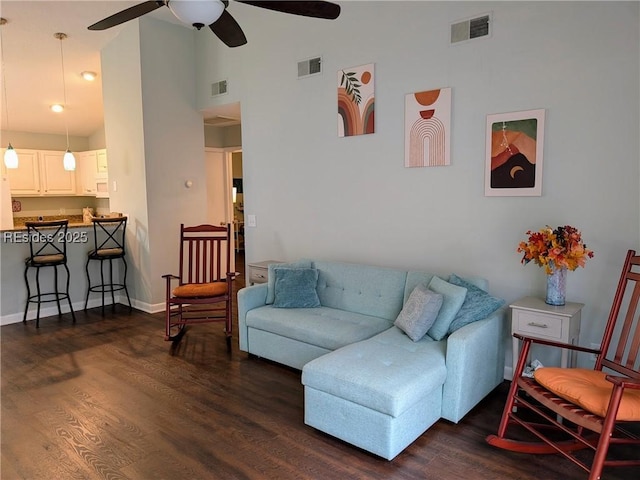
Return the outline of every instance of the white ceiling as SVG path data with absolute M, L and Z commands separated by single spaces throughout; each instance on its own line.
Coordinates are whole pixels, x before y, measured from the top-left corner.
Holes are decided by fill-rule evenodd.
M 58 134 L 66 134 L 65 115 L 68 123 L 69 136 L 89 136 L 101 128 L 103 124 L 103 116 L 100 56 L 100 49 L 116 36 L 124 26 L 118 26 L 102 31 L 88 31 L 88 26 L 106 17 L 140 2 L 134 1 L 79 0 L 71 1 L 47 0 L 33 1 L 21 0 L 0 0 L 0 16 L 9 21 L 2 27 L 3 73 L 6 80 L 6 103 L 2 91 L 0 124 L 3 130 Z M 68 38 L 62 41 L 66 87 L 67 107 L 64 114 L 53 113 L 49 107 L 55 103 L 64 103 L 60 41 L 53 36 L 57 32 L 67 33 Z M 169 22 L 179 23 L 167 7 L 162 7 L 147 15 Z M 240 118 L 239 105 L 230 109 L 212 113 Z M 97 72 L 98 76 L 94 82 L 88 82 L 81 77 L 80 73 L 87 70 Z M 9 115 L 7 124 L 7 105 Z

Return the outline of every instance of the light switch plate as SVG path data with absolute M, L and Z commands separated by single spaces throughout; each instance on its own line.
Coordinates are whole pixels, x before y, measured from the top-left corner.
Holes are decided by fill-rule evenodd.
M 247 226 L 250 227 L 255 227 L 257 226 L 257 222 L 256 215 L 247 215 Z

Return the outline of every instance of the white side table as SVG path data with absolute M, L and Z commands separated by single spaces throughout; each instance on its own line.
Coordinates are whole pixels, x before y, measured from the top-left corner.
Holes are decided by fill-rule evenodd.
M 571 344 L 576 344 L 579 338 L 581 311 L 585 304 L 567 302 L 564 306 L 554 306 L 546 304 L 543 298 L 532 297 L 524 297 L 511 304 L 512 314 L 512 332 L 531 337 Z M 519 340 L 513 337 L 513 372 L 515 373 L 516 366 L 519 355 Z M 568 350 L 562 348 L 561 367 L 568 367 Z M 571 354 L 571 365 L 575 366 L 575 352 Z
M 281 261 L 271 260 L 267 260 L 265 261 L 255 262 L 251 262 L 247 264 L 249 272 L 247 277 L 249 281 L 249 285 L 264 283 L 268 282 L 268 265 L 275 263 L 282 263 Z

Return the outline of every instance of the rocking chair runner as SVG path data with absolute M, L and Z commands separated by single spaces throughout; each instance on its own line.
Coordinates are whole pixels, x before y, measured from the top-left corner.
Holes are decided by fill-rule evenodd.
M 640 426 L 640 281 L 640 257 L 629 249 L 599 350 L 514 335 L 523 342 L 516 369 L 497 434 L 488 436 L 486 442 L 497 447 L 517 452 L 538 454 L 559 453 L 589 472 L 589 480 L 600 479 L 604 467 L 638 467 L 638 478 L 640 478 L 640 436 L 629 428 L 633 422 Z M 535 379 L 521 377 L 532 342 L 536 343 L 596 354 L 595 370 L 575 368 L 540 368 L 534 373 Z M 507 438 L 507 429 L 514 425 L 520 425 L 537 437 L 540 441 L 528 442 Z M 607 454 L 611 445 L 626 445 L 633 454 L 625 452 L 625 459 L 610 459 Z M 579 458 L 575 452 L 584 449 L 592 449 L 591 466 Z M 558 440 L 558 432 L 565 436 Z
M 180 240 L 179 275 L 167 274 L 162 277 L 166 279 L 166 323 L 165 340 L 178 341 L 184 333 L 185 325 L 212 322 L 225 322 L 225 329 L 227 348 L 231 348 L 232 320 L 232 283 L 236 274 L 229 271 L 231 264 L 231 225 L 223 226 L 203 225 L 188 227 L 181 223 Z M 178 285 L 172 289 L 172 283 L 178 279 Z

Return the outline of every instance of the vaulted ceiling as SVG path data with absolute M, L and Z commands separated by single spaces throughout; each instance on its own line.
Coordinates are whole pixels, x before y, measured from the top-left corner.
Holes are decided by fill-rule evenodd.
M 6 80 L 6 102 L 2 91 L 0 124 L 3 130 L 56 134 L 65 134 L 65 116 L 68 123 L 69 136 L 89 136 L 101 128 L 103 124 L 102 81 L 100 62 L 100 49 L 116 36 L 124 26 L 120 25 L 103 31 L 88 31 L 88 26 L 116 12 L 141 2 L 131 1 L 79 0 L 73 1 L 45 0 L 34 1 L 21 0 L 1 0 L 0 5 L 0 16 L 8 21 L 2 28 L 3 73 Z M 61 41 L 53 37 L 56 32 L 66 33 L 69 37 L 62 42 L 66 88 L 67 107 L 64 114 L 56 114 L 49 109 L 52 104 L 65 102 L 62 78 Z M 147 15 L 161 20 L 180 24 L 167 8 L 161 8 Z M 91 82 L 84 80 L 80 74 L 84 71 L 93 71 L 99 75 Z

